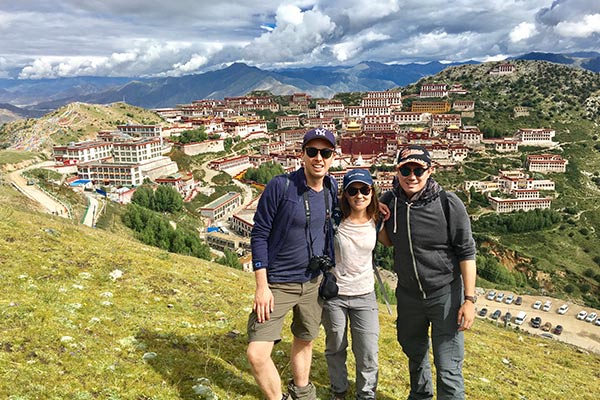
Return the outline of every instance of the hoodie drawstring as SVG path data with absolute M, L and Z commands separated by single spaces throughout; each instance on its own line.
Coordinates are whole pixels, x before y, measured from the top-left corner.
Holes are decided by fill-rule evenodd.
M 394 227 L 393 232 L 394 234 L 397 233 L 397 214 L 395 211 L 394 222 Z M 394 196 L 394 210 L 397 210 L 397 196 Z

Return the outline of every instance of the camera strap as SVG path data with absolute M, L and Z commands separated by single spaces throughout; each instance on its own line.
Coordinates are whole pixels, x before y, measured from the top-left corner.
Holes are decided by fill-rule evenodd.
M 303 198 L 306 220 L 305 229 L 308 233 L 309 249 L 309 260 L 313 257 L 314 253 L 313 248 L 313 241 L 312 234 L 310 228 L 310 222 L 311 216 L 309 200 L 308 195 L 308 189 L 303 194 Z M 328 190 L 324 184 L 323 190 L 325 206 L 326 217 L 323 228 L 324 233 L 325 237 L 325 244 L 324 251 L 328 248 L 329 240 L 329 235 L 327 231 L 327 227 L 330 220 L 331 213 L 329 201 L 329 198 L 327 194 Z

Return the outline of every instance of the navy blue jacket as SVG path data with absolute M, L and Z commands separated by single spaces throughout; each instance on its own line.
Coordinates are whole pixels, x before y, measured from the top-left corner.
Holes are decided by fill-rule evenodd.
M 251 246 L 254 271 L 266 267 L 268 282 L 306 282 L 319 275 L 321 271 L 310 271 L 307 264 L 308 258 L 308 252 L 300 258 L 307 261 L 293 270 L 293 274 L 288 271 L 283 274 L 272 265 L 278 254 L 285 244 L 292 213 L 299 207 L 303 208 L 303 194 L 310 189 L 306 183 L 304 167 L 289 174 L 278 175 L 268 183 L 259 201 L 254 218 L 254 224 L 251 235 Z M 326 176 L 324 182 L 324 190 L 329 198 L 330 211 L 337 207 L 337 182 L 331 176 Z M 321 233 L 320 237 L 313 237 L 314 241 L 325 242 L 325 235 L 329 236 L 325 253 L 334 259 L 333 242 L 333 223 L 326 223 L 326 233 Z

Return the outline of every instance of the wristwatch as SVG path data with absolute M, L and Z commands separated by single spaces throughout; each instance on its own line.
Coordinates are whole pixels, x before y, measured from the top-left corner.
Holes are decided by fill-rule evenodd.
M 476 296 L 464 295 L 464 300 L 467 301 L 467 300 L 473 302 L 471 303 L 475 304 L 477 299 Z

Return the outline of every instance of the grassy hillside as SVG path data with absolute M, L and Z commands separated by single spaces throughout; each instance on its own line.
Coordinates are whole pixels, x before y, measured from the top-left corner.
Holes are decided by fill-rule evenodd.
M 0 273 L 0 302 L 2 313 L 0 324 L 0 398 L 23 399 L 106 399 L 261 399 L 245 357 L 246 340 L 245 323 L 253 299 L 253 275 L 196 259 L 170 254 L 106 232 L 75 225 L 63 219 L 31 212 L 24 207 L 12 189 L 0 185 L 0 259 L 3 267 Z M 600 377 L 600 356 L 579 351 L 562 343 L 528 336 L 523 332 L 502 329 L 480 320 L 467 335 L 465 374 L 468 396 L 475 399 L 547 399 L 554 398 L 593 399 L 597 397 L 591 390 L 580 390 Z M 395 339 L 394 320 L 381 306 L 380 399 L 391 400 L 406 398 L 408 391 L 406 360 Z M 326 398 L 328 382 L 321 335 L 316 344 L 312 376 L 321 398 Z M 291 338 L 286 328 L 282 342 L 276 347 L 274 358 L 285 380 L 291 376 L 288 363 Z
M 135 124 L 153 124 L 161 122 L 161 118 L 154 112 L 123 103 L 114 103 L 107 105 L 96 105 L 81 103 L 71 103 L 52 112 L 38 119 L 30 119 L 14 121 L 0 126 L 0 148 L 7 148 L 30 151 L 51 151 L 52 145 L 65 144 L 69 142 L 95 138 L 98 131 L 103 130 L 115 130 L 117 125 L 130 123 Z

